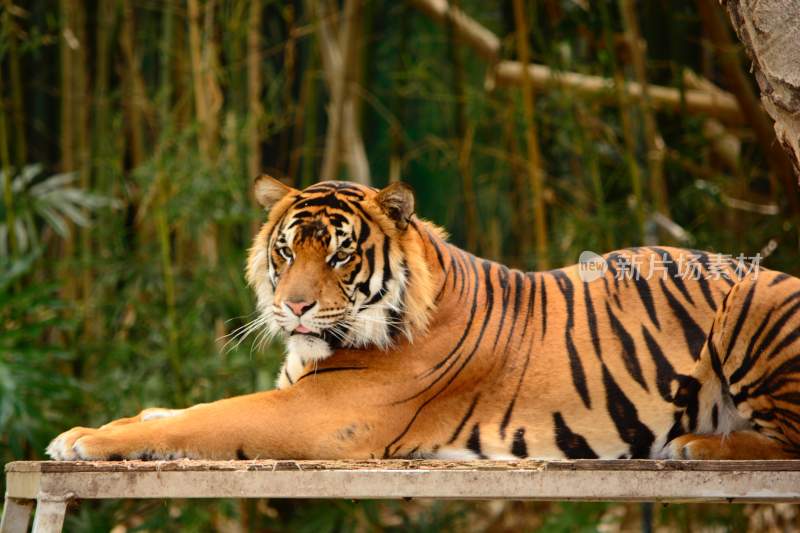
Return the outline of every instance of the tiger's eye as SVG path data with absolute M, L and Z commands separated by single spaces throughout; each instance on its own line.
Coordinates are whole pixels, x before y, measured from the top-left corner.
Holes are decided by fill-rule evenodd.
M 335 256 L 335 261 L 340 262 L 344 261 L 350 257 L 349 253 L 342 251 L 338 251 Z
M 281 247 L 277 250 L 277 251 L 280 256 L 287 260 L 287 261 L 292 259 L 293 258 L 293 254 L 290 248 L 285 246 Z

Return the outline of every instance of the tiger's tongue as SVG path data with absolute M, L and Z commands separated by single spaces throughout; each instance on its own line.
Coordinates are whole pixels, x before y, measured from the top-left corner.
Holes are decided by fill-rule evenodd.
M 294 331 L 294 333 L 310 333 L 311 330 L 302 325 L 299 325 Z

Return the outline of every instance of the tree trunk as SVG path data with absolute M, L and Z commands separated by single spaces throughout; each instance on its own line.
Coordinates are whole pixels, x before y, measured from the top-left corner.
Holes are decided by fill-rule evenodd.
M 800 180 L 800 67 L 800 27 L 797 23 L 800 12 L 800 0 L 724 0 L 725 4 L 736 32 L 753 61 L 752 68 L 761 91 L 761 100 L 768 113 L 775 120 L 774 127 L 777 138 L 792 159 L 795 173 Z

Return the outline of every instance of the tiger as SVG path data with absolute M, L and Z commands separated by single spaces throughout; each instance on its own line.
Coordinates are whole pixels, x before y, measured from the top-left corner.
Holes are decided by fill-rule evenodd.
M 458 460 L 579 459 L 771 459 L 800 457 L 800 279 L 764 268 L 745 272 L 733 258 L 716 259 L 712 253 L 668 247 L 637 247 L 599 255 L 590 277 L 579 264 L 542 272 L 523 272 L 474 255 L 449 243 L 445 231 L 415 214 L 415 196 L 410 186 L 396 181 L 381 190 L 350 182 L 326 181 L 298 190 L 266 175 L 254 183 L 254 197 L 269 212 L 249 251 L 245 277 L 255 293 L 260 327 L 283 338 L 288 351 L 275 389 L 177 409 L 151 408 L 96 428 L 74 427 L 55 438 L 46 451 L 55 460 L 200 459 L 336 459 L 425 458 Z M 691 258 L 695 276 L 679 275 L 681 255 Z

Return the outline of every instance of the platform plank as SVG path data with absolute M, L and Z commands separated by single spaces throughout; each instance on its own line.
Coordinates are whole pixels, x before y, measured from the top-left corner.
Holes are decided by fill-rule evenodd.
M 619 501 L 657 501 L 800 502 L 800 461 L 663 461 L 659 460 L 489 461 L 378 460 L 364 461 L 288 461 L 284 460 L 218 461 L 170 461 L 70 462 L 13 462 L 5 466 L 8 497 L 35 499 L 45 495 L 49 499 L 186 498 L 336 498 L 363 499 L 406 498 Z

